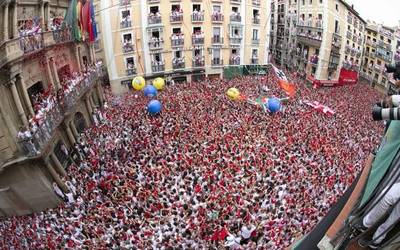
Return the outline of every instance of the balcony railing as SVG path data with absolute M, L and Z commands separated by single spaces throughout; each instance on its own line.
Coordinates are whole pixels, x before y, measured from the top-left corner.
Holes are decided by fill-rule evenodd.
M 229 1 L 233 4 L 240 4 L 241 2 L 241 0 L 231 0 Z
M 163 48 L 164 41 L 162 39 L 158 38 L 151 38 L 151 41 L 149 41 L 149 49 L 152 50 L 158 50 Z
M 129 68 L 131 69 L 126 69 L 126 75 L 128 76 L 135 75 L 137 71 L 136 68 Z
M 204 20 L 204 14 L 203 12 L 199 12 L 195 13 L 195 12 L 191 14 L 191 18 L 192 22 L 203 22 Z
M 347 39 L 352 39 L 352 32 L 351 31 L 347 31 L 346 35 Z
M 173 23 L 181 23 L 183 20 L 183 14 L 182 12 L 178 12 L 176 13 L 171 13 L 170 18 L 170 22 Z
M 52 32 L 53 34 L 53 38 L 56 43 L 60 43 L 72 41 L 72 39 L 71 30 L 68 28 L 66 28 L 64 29 L 53 30 Z
M 171 39 L 171 47 L 179 47 L 184 46 L 184 39 L 182 35 L 182 37 L 178 36 L 172 36 Z
M 185 68 L 185 63 L 184 59 L 181 58 L 177 59 L 179 58 L 174 58 L 172 62 L 173 69 L 180 69 Z
M 241 15 L 238 13 L 233 13 L 232 15 L 231 13 L 230 20 L 232 22 L 241 22 Z
M 252 58 L 251 59 L 251 64 L 259 64 L 259 58 L 254 57 Z
M 131 21 L 121 21 L 120 23 L 120 27 L 121 29 L 131 27 L 132 23 Z
M 220 23 L 224 21 L 224 17 L 223 14 L 219 13 L 216 13 L 211 15 L 211 19 L 213 23 Z
M 261 0 L 252 0 L 252 4 L 256 6 L 260 6 L 261 4 Z
M 161 16 L 153 15 L 149 15 L 148 18 L 148 24 L 150 25 L 161 24 L 162 20 Z
M 260 17 L 253 17 L 252 22 L 253 20 L 253 24 L 260 24 Z
M 134 51 L 134 47 L 132 43 L 127 43 L 125 44 L 124 44 L 122 48 L 123 52 L 124 53 L 128 53 Z
M 152 64 L 152 71 L 153 73 L 157 72 L 161 72 L 165 71 L 165 64 L 163 61 L 162 63 L 156 64 Z
M 214 44 L 223 44 L 223 37 L 219 36 L 213 36 L 211 39 L 211 43 Z
M 211 61 L 211 65 L 214 66 L 222 66 L 223 64 L 223 59 L 219 58 L 213 58 Z
M 229 63 L 231 65 L 240 65 L 240 57 L 235 57 L 237 58 L 230 58 Z
M 193 67 L 204 67 L 205 65 L 205 63 L 204 56 L 199 56 L 194 58 L 193 57 L 192 64 L 193 62 Z
M 204 43 L 204 37 L 192 37 L 192 44 L 195 45 L 203 45 Z
M 160 3 L 160 0 L 147 0 L 148 4 L 151 4 Z
M 230 43 L 233 44 L 240 44 L 242 40 L 242 37 L 230 37 Z
M 260 43 L 260 39 L 258 38 L 252 38 L 252 44 L 254 45 L 258 45 Z
M 36 50 L 39 50 L 44 48 L 44 44 L 43 33 L 38 33 L 36 34 L 24 35 L 19 37 L 20 45 L 21 49 L 24 53 L 28 53 L 32 52 Z

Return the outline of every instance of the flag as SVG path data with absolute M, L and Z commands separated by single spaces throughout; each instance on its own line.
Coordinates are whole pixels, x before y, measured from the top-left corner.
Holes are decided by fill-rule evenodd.
M 329 107 L 322 104 L 316 101 L 312 102 L 305 101 L 304 103 L 309 106 L 320 112 L 325 114 L 334 115 L 335 113 L 335 111 Z
M 74 41 L 79 41 L 81 40 L 81 36 L 79 27 L 78 26 L 77 7 L 77 2 L 76 0 L 72 0 L 69 6 L 64 19 L 63 27 L 67 26 L 71 28 L 72 38 L 73 36 Z
M 272 64 L 271 64 L 277 77 L 281 80 L 283 80 L 287 82 L 288 82 L 287 78 L 283 71 L 279 69 Z
M 94 9 L 93 0 L 90 0 L 90 19 L 89 34 L 89 38 L 91 42 L 92 42 L 96 41 L 97 37 L 97 31 L 95 18 L 95 14 Z
M 285 91 L 287 95 L 293 98 L 294 97 L 296 92 L 296 88 L 295 85 L 291 84 L 286 81 L 281 79 L 280 81 L 279 79 L 279 84 L 281 88 Z
M 85 33 L 89 33 L 90 19 L 90 5 L 89 1 L 86 1 L 82 8 L 82 27 L 82 33 L 87 34 Z

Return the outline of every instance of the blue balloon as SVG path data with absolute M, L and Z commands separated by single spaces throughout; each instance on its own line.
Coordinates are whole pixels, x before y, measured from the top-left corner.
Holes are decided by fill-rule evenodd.
M 268 101 L 267 106 L 268 104 L 268 109 L 271 113 L 275 113 L 279 111 L 281 107 L 281 103 L 279 99 L 275 98 L 269 98 Z
M 157 90 L 153 85 L 149 85 L 145 87 L 144 90 L 144 95 L 148 97 L 155 97 L 157 94 Z
M 151 114 L 156 114 L 160 112 L 162 108 L 162 103 L 157 100 L 152 100 L 148 103 L 147 108 L 148 112 Z

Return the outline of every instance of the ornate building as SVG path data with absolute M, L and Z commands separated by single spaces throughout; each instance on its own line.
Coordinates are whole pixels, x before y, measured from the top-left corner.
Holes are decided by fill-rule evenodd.
M 92 123 L 92 114 L 95 108 L 103 104 L 103 96 L 99 77 L 100 67 L 96 63 L 93 45 L 83 42 L 73 42 L 70 30 L 60 25 L 68 7 L 68 0 L 39 0 L 26 2 L 3 0 L 0 4 L 0 71 L 0 215 L 16 215 L 27 214 L 57 205 L 59 201 L 53 190 L 54 181 L 64 192 L 68 189 L 64 182 L 67 178 L 68 155 L 82 130 Z

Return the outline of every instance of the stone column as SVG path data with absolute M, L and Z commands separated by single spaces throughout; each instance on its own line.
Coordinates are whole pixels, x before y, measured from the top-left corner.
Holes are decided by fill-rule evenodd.
M 101 84 L 102 83 L 98 83 L 96 88 L 98 95 L 101 107 L 102 105 L 103 107 L 104 102 L 104 98 L 102 89 Z
M 50 68 L 53 75 L 54 82 L 57 90 L 61 88 L 61 84 L 58 76 L 57 68 L 54 61 L 54 58 L 50 58 L 49 64 L 49 68 Z
M 90 103 L 89 98 L 90 97 L 86 96 L 85 101 L 86 107 L 89 113 L 90 118 L 91 117 L 93 110 Z
M 64 193 L 68 193 L 69 192 L 68 188 L 65 184 L 61 179 L 50 163 L 49 159 L 48 158 L 45 160 L 45 164 L 51 175 L 57 184 L 61 189 Z
M 3 15 L 3 40 L 6 41 L 9 39 L 8 32 L 8 26 L 9 10 L 9 0 L 6 0 L 5 3 Z
M 93 92 L 89 93 L 89 99 L 92 109 L 94 109 L 96 107 L 93 97 L 92 93 Z
M 17 19 L 18 21 L 17 15 L 18 17 L 18 10 L 17 12 L 18 6 L 17 1 L 14 1 L 14 5 L 13 22 L 13 38 L 17 38 L 18 36 L 18 23 Z
M 12 79 L 10 82 L 10 86 L 12 94 L 18 113 L 19 116 L 24 126 L 27 127 L 28 125 L 28 123 L 26 115 L 21 102 L 16 86 L 16 79 Z
M 54 163 L 55 165 L 56 170 L 60 175 L 64 177 L 68 177 L 66 172 L 62 165 L 55 154 L 51 152 L 50 157 Z
M 75 46 L 75 56 L 77 63 L 79 72 L 82 72 L 82 67 L 80 58 L 80 54 L 79 51 L 78 46 Z
M 49 78 L 50 84 L 54 86 L 55 90 L 58 90 L 58 86 L 55 82 L 53 76 L 52 70 L 47 57 L 45 57 L 44 60 L 45 67 L 46 69 L 46 73 L 47 73 Z
M 42 31 L 45 31 L 46 30 L 45 21 L 44 6 L 44 1 L 41 1 L 40 6 L 41 23 Z
M 69 123 L 70 126 L 69 127 L 73 134 L 76 139 L 80 138 L 79 137 L 79 134 L 74 124 L 73 123 Z
M 23 77 L 22 74 L 19 74 L 19 76 L 21 88 L 22 93 L 29 112 L 31 116 L 33 116 L 35 115 L 30 99 L 28 94 L 26 85 Z
M 71 130 L 70 126 L 67 125 L 69 124 L 65 124 L 65 126 L 68 138 L 70 140 L 71 144 L 77 143 L 76 142 L 73 132 Z

